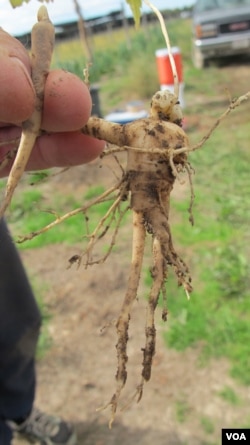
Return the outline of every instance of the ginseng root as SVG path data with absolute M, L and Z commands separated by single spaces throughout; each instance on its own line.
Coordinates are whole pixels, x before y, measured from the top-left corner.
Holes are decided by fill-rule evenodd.
M 156 93 L 153 97 L 151 107 L 151 113 L 149 117 L 123 126 L 92 117 L 84 128 L 83 132 L 117 145 L 128 147 L 127 156 L 127 166 L 121 189 L 121 197 L 125 189 L 130 195 L 130 207 L 133 212 L 133 237 L 131 265 L 126 294 L 116 326 L 117 334 L 117 353 L 118 367 L 116 377 L 117 384 L 116 391 L 107 405 L 111 405 L 111 413 L 110 427 L 113 422 L 121 392 L 126 382 L 127 374 L 127 349 L 129 324 L 133 303 L 137 296 L 144 252 L 145 237 L 147 233 L 152 236 L 152 252 L 153 262 L 151 273 L 153 281 L 148 301 L 147 317 L 145 332 L 145 345 L 143 349 L 142 379 L 136 392 L 139 401 L 142 395 L 144 381 L 150 380 L 152 363 L 155 350 L 156 330 L 154 320 L 154 315 L 160 293 L 164 289 L 169 267 L 172 267 L 177 277 L 178 284 L 183 286 L 188 295 L 192 290 L 191 279 L 187 266 L 177 253 L 173 245 L 169 221 L 170 194 L 176 178 L 175 171 L 185 170 L 187 159 L 185 152 L 175 157 L 175 150 L 189 147 L 187 136 L 181 127 L 182 115 L 176 96 L 168 91 Z
M 8 178 L 6 187 L 5 196 L 1 205 L 0 212 L 0 218 L 2 217 L 10 202 L 15 189 L 24 171 L 36 140 L 39 135 L 40 131 L 42 117 L 44 94 L 44 89 L 47 76 L 49 72 L 54 43 L 54 27 L 51 23 L 45 6 L 41 6 L 38 11 L 38 21 L 33 27 L 31 35 L 31 76 L 36 94 L 35 107 L 34 111 L 30 117 L 22 125 L 22 133 L 21 138 L 15 159 Z

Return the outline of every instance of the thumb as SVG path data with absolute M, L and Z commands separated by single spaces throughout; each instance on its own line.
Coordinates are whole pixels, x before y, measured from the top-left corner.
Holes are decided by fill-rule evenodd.
M 1 65 L 0 76 L 1 93 L 0 98 L 0 122 L 7 124 L 18 124 L 27 119 L 33 111 L 35 100 L 35 95 L 30 75 L 30 63 L 28 54 L 22 44 L 16 39 L 12 37 L 0 28 L 0 67 Z

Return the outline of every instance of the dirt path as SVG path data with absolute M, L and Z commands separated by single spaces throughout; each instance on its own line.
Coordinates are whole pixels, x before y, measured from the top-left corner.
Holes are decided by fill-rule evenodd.
M 76 426 L 79 438 L 79 445 L 128 445 L 132 444 L 147 445 L 154 443 L 158 445 L 193 445 L 220 444 L 220 428 L 239 424 L 246 415 L 250 400 L 250 391 L 237 387 L 228 374 L 228 363 L 224 360 L 214 360 L 205 368 L 199 367 L 197 362 L 199 349 L 191 349 L 181 353 L 166 348 L 163 342 L 161 332 L 165 327 L 161 326 L 159 313 L 157 352 L 155 358 L 152 379 L 145 387 L 144 396 L 139 404 L 134 404 L 127 410 L 118 414 L 112 430 L 108 430 L 109 409 L 96 413 L 97 408 L 108 402 L 114 390 L 114 375 L 116 370 L 115 331 L 112 322 L 117 316 L 126 284 L 126 268 L 128 264 L 127 246 L 124 241 L 122 250 L 113 254 L 113 258 L 97 270 L 92 269 L 84 270 L 64 270 L 68 259 L 75 251 L 73 247 L 59 246 L 27 251 L 23 255 L 26 266 L 33 276 L 42 277 L 48 288 L 45 300 L 52 317 L 49 323 L 49 333 L 52 339 L 52 346 L 47 354 L 38 364 L 38 376 L 37 405 L 48 412 L 59 414 L 73 422 Z M 132 321 L 129 351 L 129 375 L 124 402 L 132 394 L 139 380 L 142 359 L 140 350 L 144 342 L 144 325 L 145 301 L 142 296 L 136 304 Z M 218 394 L 226 385 L 235 389 L 245 402 L 237 410 L 226 403 Z M 209 428 L 202 419 L 210 419 L 214 431 L 207 432 L 203 430 Z M 111 326 L 101 332 L 101 328 L 110 322 Z M 15 445 L 23 443 L 16 440 Z
M 47 289 L 45 293 L 45 302 L 52 317 L 47 325 L 52 342 L 52 346 L 37 367 L 38 374 L 37 405 L 47 412 L 59 414 L 76 424 L 80 445 L 150 445 L 154 443 L 158 445 L 220 445 L 220 428 L 239 424 L 249 414 L 250 390 L 238 387 L 228 374 L 229 364 L 224 360 L 213 360 L 205 369 L 198 365 L 199 348 L 186 350 L 183 354 L 167 349 L 163 342 L 162 331 L 168 327 L 161 324 L 159 310 L 158 315 L 158 329 L 157 352 L 154 361 L 152 380 L 145 386 L 143 398 L 139 404 L 134 403 L 128 410 L 118 414 L 112 430 L 108 430 L 109 409 L 96 413 L 97 408 L 107 403 L 114 392 L 114 377 L 116 370 L 116 336 L 113 322 L 117 317 L 125 289 L 130 252 L 128 237 L 129 228 L 124 227 L 120 236 L 121 244 L 104 265 L 86 269 L 67 269 L 67 260 L 78 251 L 80 246 L 70 247 L 63 245 L 57 245 L 36 250 L 26 250 L 22 255 L 27 269 L 32 277 L 43 283 Z M 141 348 L 144 344 L 145 302 L 142 288 L 139 301 L 135 304 L 131 327 L 129 350 L 129 376 L 123 402 L 130 397 L 139 381 L 142 357 Z M 218 394 L 226 385 L 232 388 L 242 397 L 242 404 L 236 409 L 223 400 Z M 14 445 L 25 445 L 21 440 L 15 440 Z M 100 330 L 109 323 L 105 330 Z

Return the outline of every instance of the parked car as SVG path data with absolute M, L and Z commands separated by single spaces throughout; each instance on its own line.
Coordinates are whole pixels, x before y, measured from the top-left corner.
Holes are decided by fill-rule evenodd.
M 219 59 L 226 56 L 230 56 L 248 54 L 250 55 L 250 0 L 198 0 L 193 9 L 192 19 L 193 27 L 192 58 L 194 66 L 198 68 L 202 68 L 208 65 L 209 60 L 214 59 Z

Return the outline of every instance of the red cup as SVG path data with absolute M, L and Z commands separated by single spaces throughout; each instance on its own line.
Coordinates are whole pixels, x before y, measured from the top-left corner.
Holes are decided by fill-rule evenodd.
M 169 53 L 168 49 L 159 49 L 155 52 L 159 79 L 160 85 L 170 85 L 174 84 L 174 79 L 170 62 Z M 177 47 L 173 47 L 171 50 L 175 63 L 179 83 L 183 83 L 183 78 L 182 59 L 180 49 Z

